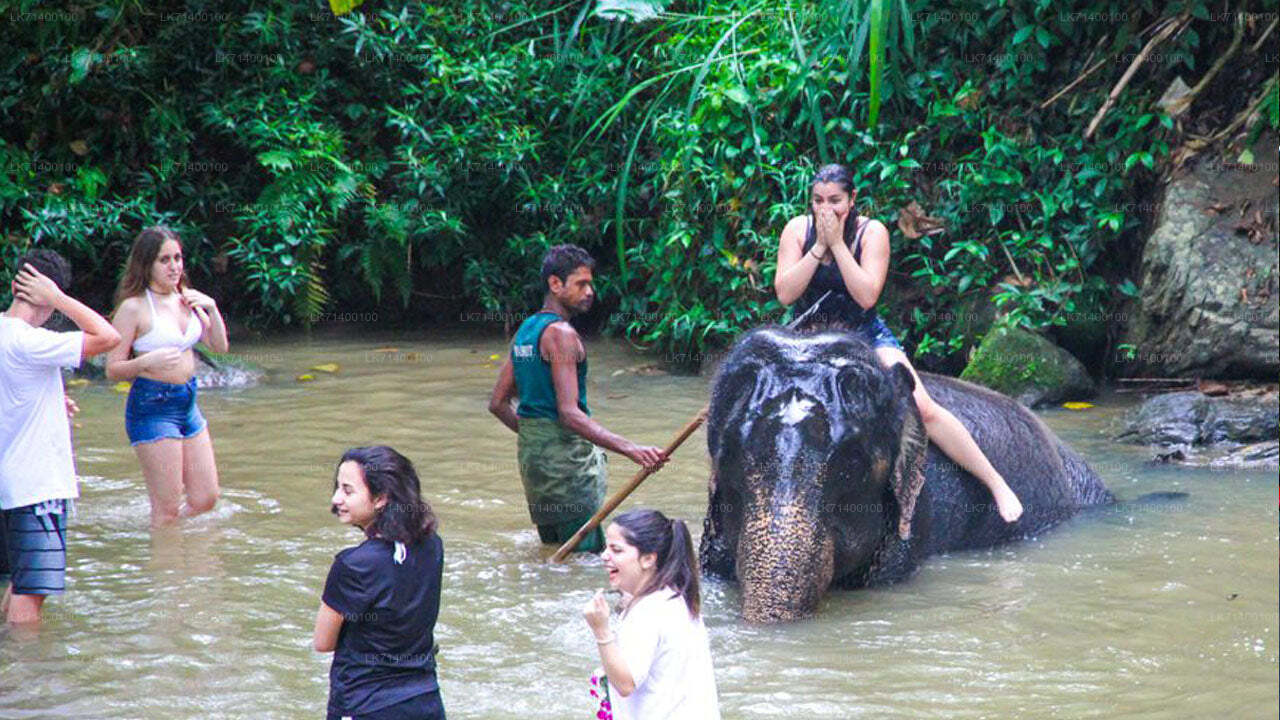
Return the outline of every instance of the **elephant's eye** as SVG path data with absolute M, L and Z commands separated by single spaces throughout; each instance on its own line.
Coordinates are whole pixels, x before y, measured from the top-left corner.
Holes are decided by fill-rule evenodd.
M 856 372 L 851 369 L 840 373 L 837 380 L 841 394 L 846 402 L 852 403 L 856 403 L 864 397 L 865 384 L 862 377 Z

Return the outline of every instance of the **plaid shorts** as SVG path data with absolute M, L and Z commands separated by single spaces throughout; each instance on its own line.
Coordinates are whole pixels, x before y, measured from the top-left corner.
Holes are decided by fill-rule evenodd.
M 66 522 L 71 503 L 67 500 L 54 500 L 42 503 L 14 508 L 0 511 L 0 548 L 5 554 L 4 562 L 0 562 L 0 580 L 10 575 L 13 594 L 28 595 L 43 595 L 65 593 L 66 547 Z

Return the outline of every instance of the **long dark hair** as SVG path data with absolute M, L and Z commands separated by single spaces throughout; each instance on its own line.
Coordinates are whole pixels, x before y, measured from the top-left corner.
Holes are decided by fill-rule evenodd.
M 437 526 L 437 519 L 429 504 L 421 497 L 420 481 L 412 462 L 392 448 L 384 446 L 351 447 L 338 462 L 338 468 L 347 461 L 354 462 L 360 467 L 371 497 L 385 496 L 388 502 L 378 511 L 369 526 L 362 529 L 368 538 L 380 537 L 390 542 L 402 542 L 409 546 L 433 534 Z M 337 472 L 335 468 L 334 489 L 338 487 Z M 330 508 L 335 514 L 337 508 Z
M 854 179 L 850 170 L 844 165 L 832 163 L 819 168 L 810 184 L 810 192 L 818 183 L 837 183 L 841 189 L 852 196 L 855 191 Z M 851 204 L 850 213 L 854 218 L 854 223 L 845 222 L 843 242 L 850 246 L 856 233 L 858 212 Z M 813 211 L 811 197 L 808 201 L 810 220 L 809 229 L 816 234 L 816 218 Z
M 647 584 L 635 594 L 637 599 L 657 590 L 669 587 L 683 598 L 692 617 L 697 618 L 700 613 L 700 591 L 698 563 L 687 526 L 682 520 L 668 518 L 659 511 L 646 509 L 635 509 L 619 515 L 613 521 L 620 529 L 625 540 L 637 549 L 639 554 L 655 553 L 656 557 L 656 572 Z
M 182 246 L 181 240 L 176 232 L 166 226 L 153 226 L 145 228 L 135 237 L 126 264 L 126 269 L 119 282 L 115 295 L 115 303 L 117 307 L 127 298 L 141 295 L 148 286 L 152 266 L 164 243 L 169 240 L 174 240 Z M 183 274 L 179 281 L 179 287 L 188 285 L 185 264 Z

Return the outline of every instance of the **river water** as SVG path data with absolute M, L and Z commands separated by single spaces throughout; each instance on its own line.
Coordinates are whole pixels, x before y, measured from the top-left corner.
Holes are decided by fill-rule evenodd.
M 446 563 L 438 636 L 442 693 L 450 718 L 581 718 L 593 716 L 586 681 L 598 661 L 579 609 L 606 578 L 594 556 L 552 566 L 527 519 L 515 463 L 515 437 L 485 411 L 504 343 L 498 336 L 345 336 L 299 338 L 232 348 L 269 370 L 264 384 L 247 390 L 204 392 L 201 402 L 214 436 L 224 494 L 215 512 L 155 536 L 148 530 L 145 485 L 123 430 L 124 395 L 101 383 L 72 390 L 81 407 L 76 435 L 82 494 L 69 536 L 69 593 L 46 604 L 46 624 L 35 634 L 0 628 L 0 718 L 295 718 L 323 716 L 329 659 L 308 645 L 319 594 L 334 553 L 362 539 L 327 512 L 334 464 L 344 449 L 357 444 L 387 443 L 414 459 L 441 524 Z M 908 582 L 885 589 L 830 594 L 814 619 L 782 626 L 750 627 L 737 616 L 735 588 L 711 583 L 703 592 L 724 718 L 1102 718 L 1275 717 L 1277 706 L 1277 478 L 1273 471 L 1232 472 L 1147 466 L 1149 451 L 1108 442 L 1129 400 L 1121 395 L 1086 411 L 1052 410 L 1041 416 L 1087 458 L 1121 499 L 1163 489 L 1190 493 L 1185 503 L 1109 509 L 1014 546 L 933 558 Z M 621 342 L 592 341 L 589 403 L 605 426 L 646 443 L 663 444 L 706 402 L 708 379 L 629 372 L 647 361 Z M 701 525 L 708 468 L 704 433 L 699 432 L 632 499 Z M 625 458 L 611 457 L 611 492 L 635 469 Z M 300 383 L 296 376 L 323 362 L 340 368 Z

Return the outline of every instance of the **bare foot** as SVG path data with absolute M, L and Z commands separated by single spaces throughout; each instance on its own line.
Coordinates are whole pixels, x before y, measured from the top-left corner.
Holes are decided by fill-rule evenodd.
M 993 490 L 993 496 L 995 500 L 999 514 L 1006 523 L 1011 523 L 1017 521 L 1023 513 L 1023 507 L 1020 501 L 1016 495 L 1007 485 L 1002 483 L 1003 487 L 997 490 Z

